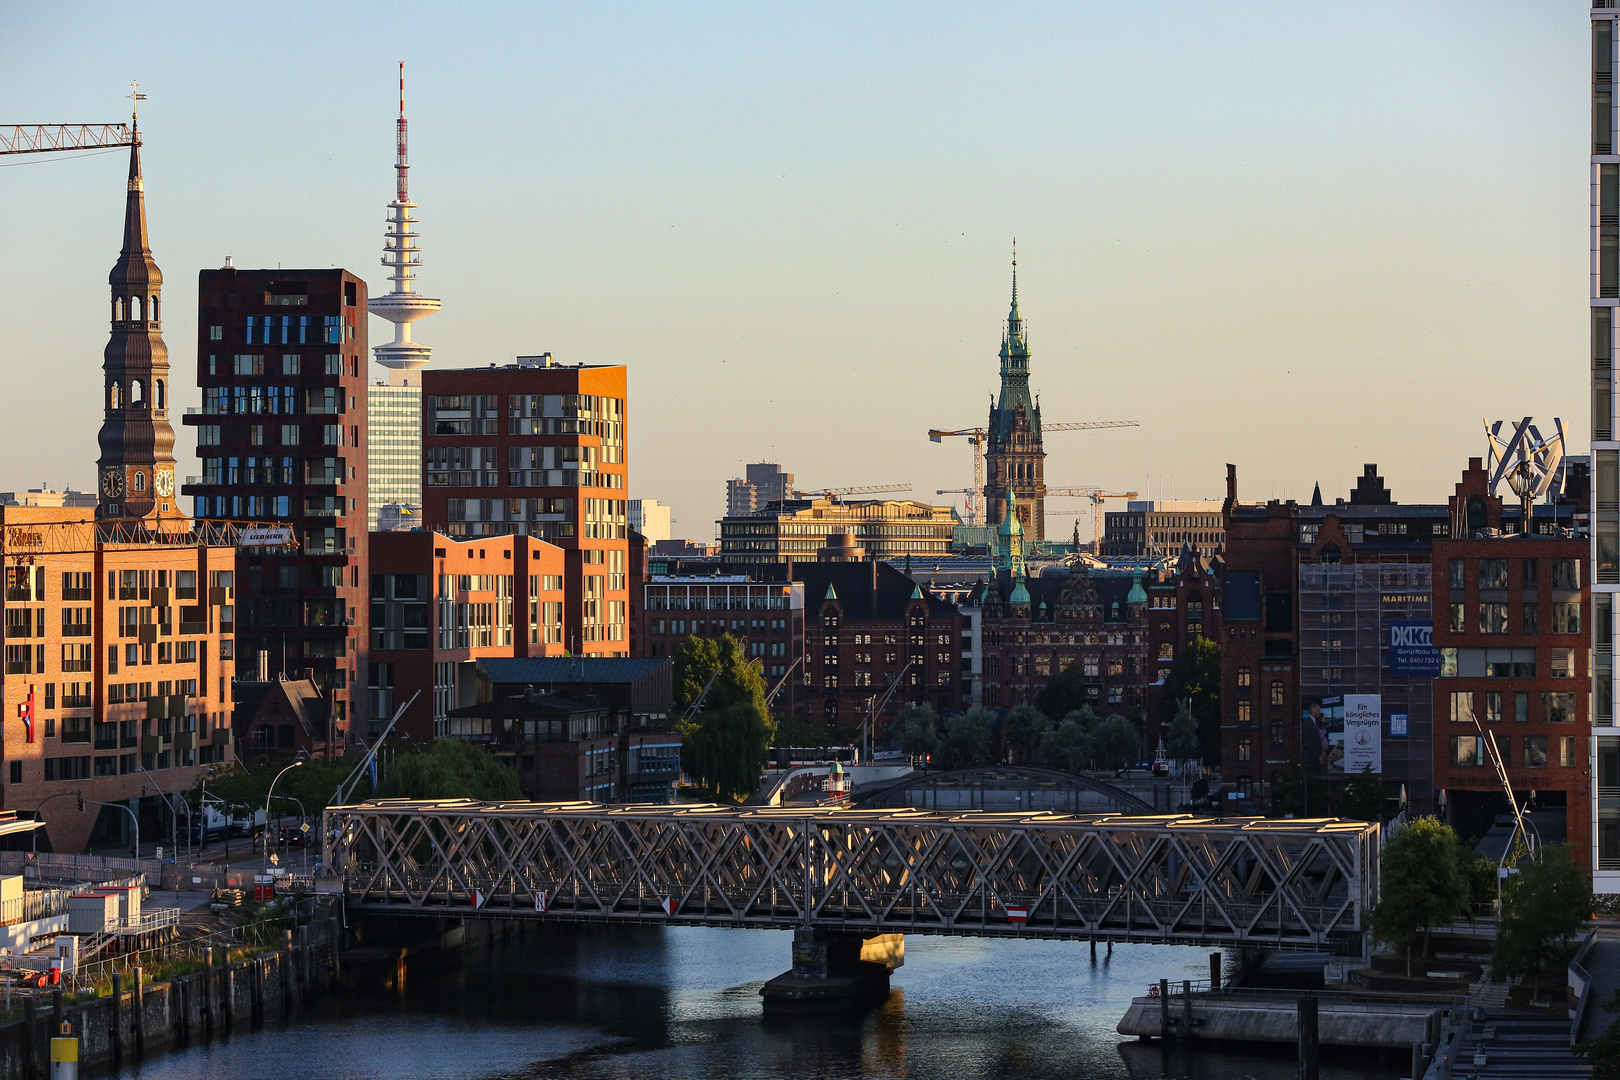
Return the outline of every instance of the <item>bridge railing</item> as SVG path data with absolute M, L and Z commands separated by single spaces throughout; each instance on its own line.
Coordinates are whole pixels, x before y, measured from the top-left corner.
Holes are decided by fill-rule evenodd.
M 336 835 L 332 863 L 353 905 L 421 913 L 480 912 L 598 920 L 621 919 L 764 927 L 827 926 L 872 933 L 901 932 L 1208 942 L 1358 951 L 1364 915 L 1376 894 L 1376 826 L 1357 822 L 972 812 L 949 814 L 911 810 L 849 811 L 790 808 L 668 807 L 384 800 L 326 811 L 326 835 Z

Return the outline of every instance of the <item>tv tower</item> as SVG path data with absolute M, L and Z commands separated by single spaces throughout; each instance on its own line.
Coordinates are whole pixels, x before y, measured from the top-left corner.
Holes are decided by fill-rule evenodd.
M 388 206 L 390 211 L 382 265 L 391 269 L 392 291 L 372 297 L 369 303 L 369 312 L 395 324 L 393 341 L 375 347 L 376 360 L 390 371 L 390 384 L 409 385 L 408 373 L 429 363 L 432 349 L 412 340 L 411 325 L 440 309 L 440 300 L 421 296 L 412 290 L 415 271 L 421 264 L 421 250 L 416 245 L 415 221 L 411 212 L 417 207 L 408 196 L 408 122 L 404 112 L 403 64 L 399 62 L 400 110 L 397 122 L 396 197 Z

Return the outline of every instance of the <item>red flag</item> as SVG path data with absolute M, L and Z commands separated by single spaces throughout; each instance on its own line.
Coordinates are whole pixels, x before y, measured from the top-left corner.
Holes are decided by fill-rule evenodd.
M 666 915 L 673 916 L 678 906 L 676 900 L 671 896 L 662 897 L 661 906 Z

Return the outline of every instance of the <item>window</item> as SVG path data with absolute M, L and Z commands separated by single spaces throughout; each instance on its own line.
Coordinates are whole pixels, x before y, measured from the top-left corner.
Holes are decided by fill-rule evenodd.
M 1558 740 L 1559 754 L 1558 766 L 1568 768 L 1577 766 L 1576 753 L 1576 738 L 1572 736 L 1560 736 Z
M 1521 629 L 1524 634 L 1538 634 L 1538 608 L 1534 602 L 1525 602 L 1521 609 Z
M 1547 766 L 1548 744 L 1548 737 L 1540 735 L 1529 735 L 1522 738 L 1523 748 L 1523 765 L 1527 768 L 1542 768 Z
M 1515 692 L 1515 713 L 1514 718 L 1515 722 L 1526 723 L 1529 719 L 1529 693 L 1525 691 Z
M 1557 590 L 1578 590 L 1581 586 L 1580 565 L 1578 560 L 1572 559 L 1554 559 L 1552 563 L 1553 574 L 1552 587 Z
M 1542 721 L 1549 723 L 1573 723 L 1575 719 L 1575 694 L 1568 692 L 1542 692 Z
M 325 374 L 331 376 L 341 376 L 343 372 L 342 356 L 339 354 L 327 354 L 325 357 Z
M 1483 740 L 1477 735 L 1450 736 L 1450 765 L 1460 767 L 1480 766 L 1484 764 L 1484 755 Z
M 1470 723 L 1474 722 L 1474 695 L 1472 691 L 1462 691 L 1450 693 L 1450 718 L 1453 722 Z
M 1285 704 L 1285 698 L 1284 683 L 1280 680 L 1272 680 L 1270 684 L 1270 704 L 1275 707 L 1281 706 Z
M 1284 722 L 1274 720 L 1270 726 L 1270 731 L 1271 745 L 1274 747 L 1284 747 L 1285 733 L 1286 728 Z
M 1485 695 L 1485 721 L 1494 723 L 1502 721 L 1503 695 L 1498 691 L 1488 691 Z
M 1158 660 L 1170 661 L 1174 661 L 1174 646 L 1170 643 L 1162 643 L 1159 645 Z
M 1450 559 L 1449 564 L 1449 588 L 1454 589 L 1466 589 L 1465 561 L 1461 559 Z
M 233 357 L 235 375 L 241 376 L 264 375 L 264 358 L 262 354 L 238 354 Z
M 1252 738 L 1245 736 L 1237 739 L 1237 761 L 1241 763 L 1253 762 L 1253 742 Z
M 1577 634 L 1581 632 L 1581 605 L 1578 601 L 1570 603 L 1553 603 L 1552 608 L 1552 632 L 1558 634 Z M 1561 560 L 1557 562 L 1570 562 L 1570 560 Z
M 1479 607 L 1479 616 L 1478 623 L 1480 633 L 1491 634 L 1506 634 L 1508 629 L 1508 605 L 1504 603 L 1481 603 Z
M 295 354 L 285 354 L 282 358 L 282 375 L 296 376 L 300 374 L 300 357 Z
M 1575 678 L 1575 648 L 1550 648 L 1549 653 L 1549 675 L 1553 678 Z
M 1252 723 L 1251 703 L 1247 701 L 1239 701 L 1237 704 L 1237 723 L 1245 725 Z
M 1538 584 L 1538 559 L 1521 559 L 1521 589 L 1535 589 Z
M 1483 590 L 1501 590 L 1507 588 L 1507 559 L 1482 559 L 1479 563 L 1479 587 Z
M 1454 633 L 1466 633 L 1468 629 L 1466 611 L 1466 605 L 1461 603 L 1453 603 L 1449 605 L 1450 613 L 1449 630 Z
M 1251 669 L 1244 667 L 1237 668 L 1237 685 L 1241 687 L 1246 687 L 1251 685 Z

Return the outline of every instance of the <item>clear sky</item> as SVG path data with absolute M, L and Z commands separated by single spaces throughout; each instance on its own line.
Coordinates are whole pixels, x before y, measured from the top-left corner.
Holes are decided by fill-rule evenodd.
M 673 504 L 677 535 L 712 538 L 726 480 L 752 461 L 779 460 L 805 487 L 910 482 L 920 497 L 970 482 L 968 446 L 927 442 L 926 429 L 984 424 L 1008 300 L 1009 244 L 1016 235 L 1035 386 L 1048 422 L 1139 418 L 1140 429 L 1050 436 L 1047 483 L 1218 499 L 1227 461 L 1238 464 L 1241 498 L 1346 496 L 1364 462 L 1377 462 L 1400 501 L 1443 501 L 1468 457 L 1485 453 L 1481 418 L 1562 416 L 1578 451 L 1589 437 L 1585 353 L 1587 18 L 1581 3 L 869 4 L 36 4 L 0 1 L 0 124 L 127 118 L 129 80 L 141 81 L 150 235 L 164 285 L 175 405 L 194 404 L 196 272 L 207 267 L 344 266 L 387 291 L 379 261 L 391 176 L 396 61 L 405 60 L 415 198 L 426 257 L 419 286 L 445 306 L 416 329 L 441 367 L 479 366 L 549 349 L 562 361 L 629 365 L 631 495 Z M 92 485 L 109 272 L 119 247 L 124 156 L 0 157 L 0 404 L 0 487 Z M 1062 536 L 1089 508 L 1069 498 L 1047 527 Z M 193 472 L 194 429 L 177 427 L 181 474 Z

